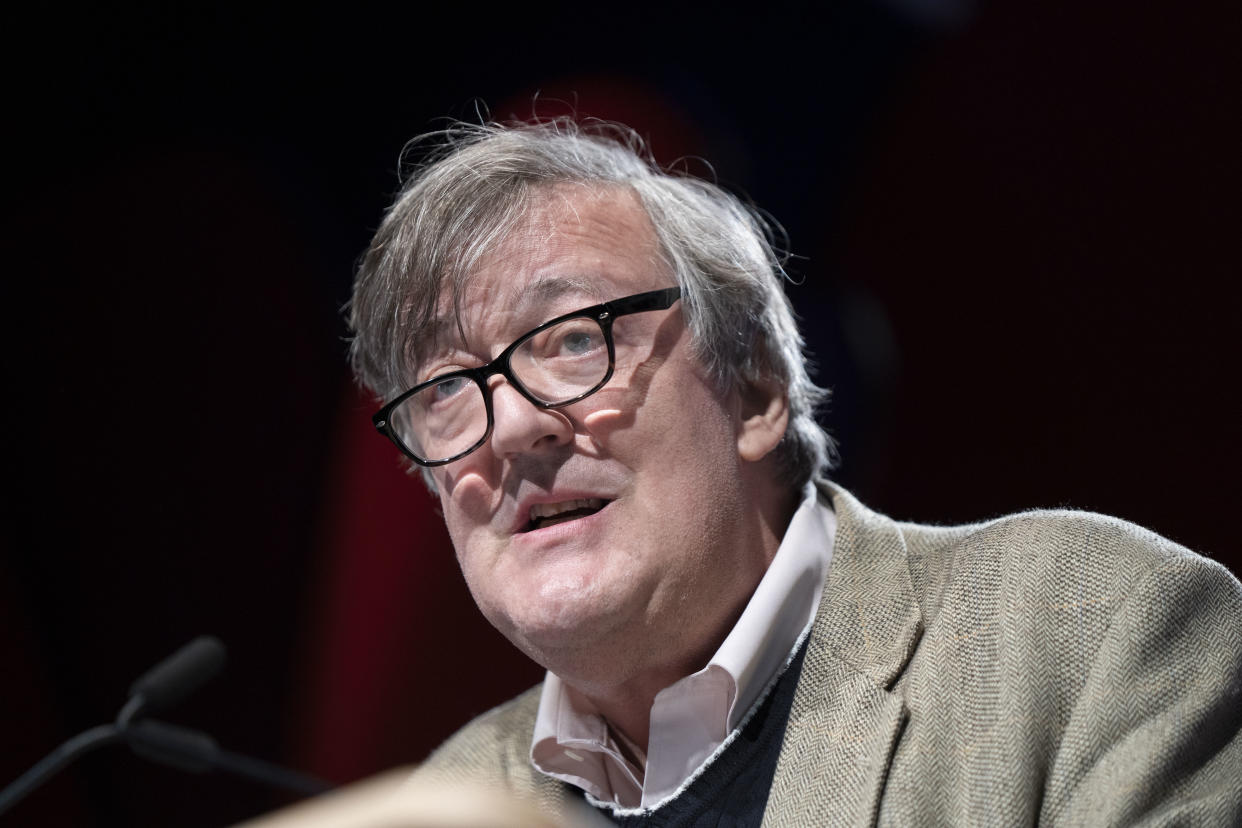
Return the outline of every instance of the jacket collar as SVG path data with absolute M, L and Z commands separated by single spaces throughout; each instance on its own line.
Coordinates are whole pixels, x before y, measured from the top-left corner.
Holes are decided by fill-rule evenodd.
M 907 712 L 901 697 L 890 690 L 908 663 L 924 629 L 910 574 L 907 545 L 900 527 L 892 520 L 867 509 L 842 489 L 825 483 L 824 494 L 831 497 L 838 522 L 832 562 L 818 615 L 811 633 L 765 815 L 764 825 L 810 824 L 828 826 L 874 825 L 888 769 Z

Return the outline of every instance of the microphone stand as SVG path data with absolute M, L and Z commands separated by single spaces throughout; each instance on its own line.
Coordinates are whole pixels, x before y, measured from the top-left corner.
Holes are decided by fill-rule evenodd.
M 5 812 L 44 782 L 80 756 L 98 748 L 113 744 L 121 740 L 122 736 L 114 724 L 107 724 L 94 727 L 69 739 L 45 757 L 2 791 L 0 791 L 0 815 Z
M 205 636 L 195 639 L 146 673 L 133 684 L 130 696 L 114 723 L 97 726 L 69 739 L 0 792 L 0 816 L 48 779 L 79 757 L 96 749 L 125 741 L 137 755 L 149 760 L 197 773 L 220 770 L 307 796 L 327 792 L 333 787 L 322 780 L 261 760 L 224 750 L 206 733 L 143 717 L 149 711 L 170 707 L 220 670 L 224 660 L 224 648 L 217 638 Z

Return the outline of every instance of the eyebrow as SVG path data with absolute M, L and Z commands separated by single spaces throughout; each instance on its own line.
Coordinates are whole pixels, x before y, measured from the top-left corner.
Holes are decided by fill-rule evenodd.
M 534 303 L 546 304 L 571 293 L 582 293 L 594 298 L 597 304 L 606 300 L 600 289 L 598 280 L 579 276 L 559 276 L 540 276 L 524 289 L 518 303 L 518 308 L 527 307 Z
M 533 306 L 543 307 L 567 295 L 577 293 L 584 294 L 590 299 L 585 306 L 607 301 L 600 287 L 599 280 L 583 276 L 546 275 L 537 277 L 519 293 L 514 306 L 515 314 L 529 313 Z M 425 360 L 439 345 L 451 341 L 456 348 L 461 332 L 455 312 L 437 315 L 425 326 L 412 350 L 415 365 Z M 532 327 L 556 316 L 558 312 L 548 312 L 532 322 Z

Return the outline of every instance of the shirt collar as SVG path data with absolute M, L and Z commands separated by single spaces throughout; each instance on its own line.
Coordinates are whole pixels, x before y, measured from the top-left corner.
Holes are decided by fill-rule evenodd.
M 836 521 L 832 509 L 820 505 L 814 484 L 808 484 L 804 498 L 792 518 L 776 554 L 739 620 L 709 663 L 720 667 L 733 677 L 737 694 L 729 711 L 729 729 L 733 728 L 754 702 L 787 656 L 803 630 L 815 617 L 831 557 Z

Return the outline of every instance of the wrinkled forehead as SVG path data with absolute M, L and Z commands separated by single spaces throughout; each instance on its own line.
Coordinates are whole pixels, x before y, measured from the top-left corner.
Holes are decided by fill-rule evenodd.
M 625 186 L 566 183 L 543 187 L 531 194 L 505 225 L 478 233 L 486 243 L 473 242 L 478 248 L 455 271 L 443 275 L 433 314 L 412 343 L 413 368 L 445 347 L 470 347 L 472 342 L 489 336 L 490 327 L 520 333 L 563 313 L 649 288 L 639 283 L 643 274 L 651 278 L 651 288 L 667 285 L 669 268 L 648 215 L 634 192 Z

